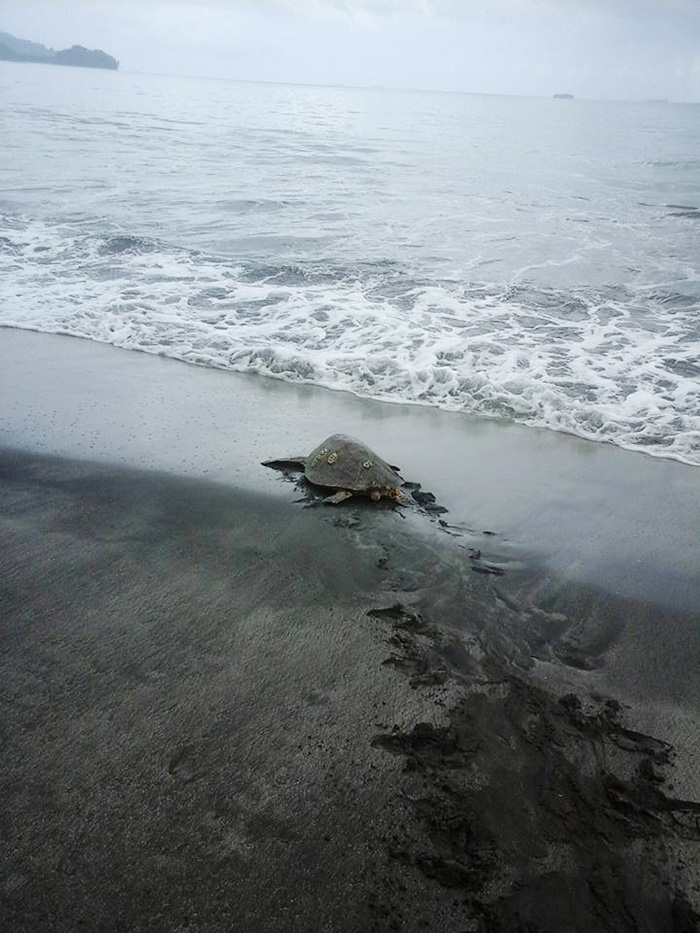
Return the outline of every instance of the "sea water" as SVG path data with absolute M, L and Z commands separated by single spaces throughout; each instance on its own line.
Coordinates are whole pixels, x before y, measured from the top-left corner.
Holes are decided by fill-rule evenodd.
M 207 365 L 340 389 L 379 399 L 415 403 L 545 427 L 700 466 L 700 105 L 564 100 L 218 81 L 3 62 L 0 66 L 0 325 L 69 334 Z

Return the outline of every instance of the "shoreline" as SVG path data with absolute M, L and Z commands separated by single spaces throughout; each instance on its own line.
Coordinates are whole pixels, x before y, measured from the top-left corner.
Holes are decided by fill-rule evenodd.
M 649 600 L 685 611 L 700 610 L 697 574 L 700 563 L 700 469 L 677 462 L 649 457 L 559 433 L 418 406 L 377 402 L 330 390 L 198 366 L 76 338 L 3 328 L 0 332 L 0 396 L 9 400 L 0 415 L 0 445 L 211 479 L 256 491 L 286 495 L 277 475 L 260 467 L 261 460 L 307 452 L 332 432 L 353 434 L 402 467 L 403 478 L 424 484 L 449 510 L 450 522 L 466 529 L 495 529 L 509 548 L 557 575 L 622 596 Z
M 455 416 L 415 413 L 318 390 L 278 385 L 59 338 L 0 332 L 0 389 L 11 402 L 0 417 L 0 584 L 2 588 L 2 720 L 6 757 L 1 779 L 7 831 L 1 915 L 18 931 L 128 930 L 374 931 L 564 929 L 682 933 L 700 923 L 700 748 L 696 725 L 700 694 L 697 584 L 693 575 L 694 469 L 595 451 L 523 428 L 471 423 L 459 435 Z M 265 456 L 291 454 L 335 429 L 357 434 L 396 461 L 449 509 L 440 523 L 418 509 L 376 508 L 364 501 L 318 508 L 298 485 L 258 465 Z M 642 588 L 650 556 L 656 554 L 655 572 Z
M 408 400 L 359 394 L 350 389 L 308 381 L 292 381 L 265 370 L 237 370 L 212 361 L 203 362 L 165 354 L 138 346 L 123 345 L 89 335 L 67 331 L 49 331 L 33 325 L 10 324 L 0 324 L 0 330 L 16 331 L 89 342 L 121 351 L 153 357 L 194 368 L 219 372 L 246 379 L 253 377 L 282 383 L 296 389 L 335 393 L 354 399 L 360 404 L 407 408 L 422 408 L 476 423 L 492 423 L 503 428 L 508 426 L 531 431 L 560 434 L 575 441 L 613 448 L 625 452 L 653 458 L 687 467 L 700 469 L 700 464 L 679 456 L 656 453 L 654 446 L 628 445 L 619 444 L 612 440 L 602 441 L 598 438 L 563 428 L 513 421 L 503 416 L 490 417 L 485 413 L 442 408 L 418 399 Z

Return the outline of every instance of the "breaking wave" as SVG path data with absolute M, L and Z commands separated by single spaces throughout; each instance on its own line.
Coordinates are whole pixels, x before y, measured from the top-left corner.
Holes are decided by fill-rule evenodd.
M 6 215 L 0 240 L 2 287 L 1 325 L 78 336 L 195 363 L 324 386 L 382 400 L 413 403 L 513 420 L 700 466 L 700 300 L 696 294 L 653 286 L 554 288 L 523 281 L 510 284 L 415 276 L 407 265 L 391 262 L 286 265 L 225 258 L 115 231 L 102 235 L 68 223 L 49 223 Z

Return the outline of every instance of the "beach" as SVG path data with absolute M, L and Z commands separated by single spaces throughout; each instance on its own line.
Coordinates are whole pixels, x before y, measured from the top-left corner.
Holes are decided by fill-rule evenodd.
M 416 406 L 386 404 L 323 389 L 201 367 L 61 336 L 0 330 L 0 578 L 2 586 L 3 882 L 2 923 L 11 930 L 358 931 L 587 930 L 691 931 L 699 924 L 698 781 L 700 478 L 697 469 L 560 434 Z M 446 510 L 427 509 L 409 495 L 406 509 L 357 500 L 326 507 L 295 477 L 261 467 L 261 460 L 304 453 L 335 431 L 360 437 Z

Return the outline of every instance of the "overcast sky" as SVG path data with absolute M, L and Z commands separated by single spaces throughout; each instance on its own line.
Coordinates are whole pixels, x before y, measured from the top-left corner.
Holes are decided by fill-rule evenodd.
M 56 48 L 77 44 L 105 50 L 119 59 L 123 70 L 254 80 L 326 84 L 373 85 L 473 92 L 540 95 L 568 92 L 580 97 L 623 99 L 669 98 L 680 101 L 700 101 L 700 0 L 375 0 L 75 0 L 0 0 L 0 30 Z

